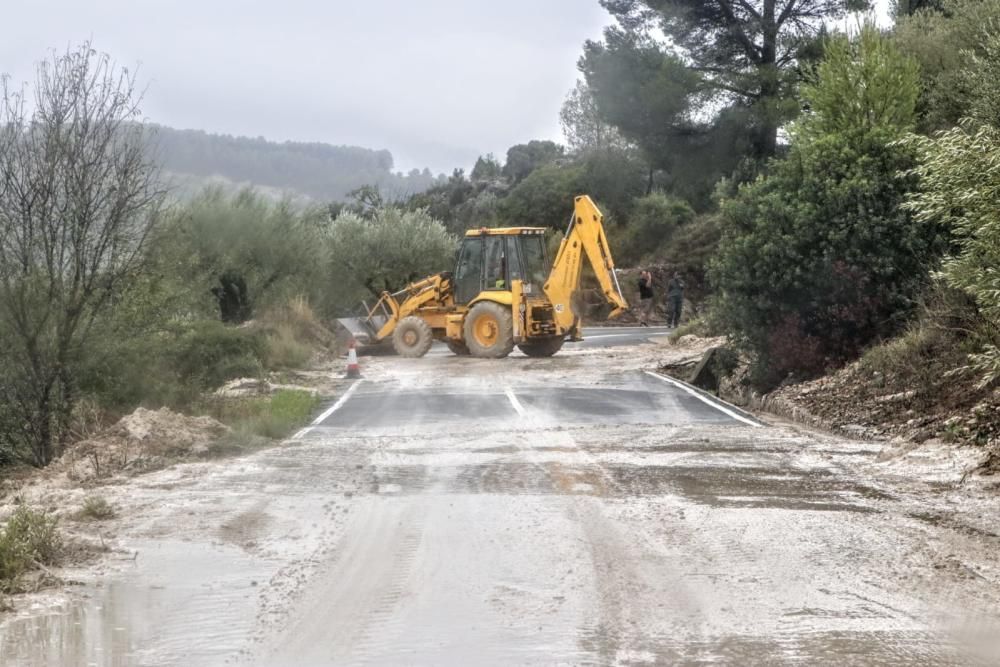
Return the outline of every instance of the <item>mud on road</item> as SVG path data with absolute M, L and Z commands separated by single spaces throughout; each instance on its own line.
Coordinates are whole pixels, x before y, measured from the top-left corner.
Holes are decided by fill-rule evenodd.
M 1000 607 L 997 492 L 986 479 L 959 483 L 964 460 L 947 451 L 917 450 L 880 462 L 880 446 L 732 416 L 643 371 L 695 350 L 653 344 L 569 350 L 552 359 L 475 360 L 436 355 L 414 361 L 388 357 L 363 360 L 365 379 L 319 424 L 280 447 L 234 461 L 183 465 L 138 478 L 107 492 L 110 501 L 125 507 L 110 556 L 98 567 L 63 574 L 82 583 L 68 592 L 39 597 L 0 625 L 0 665 L 656 664 L 972 664 L 994 653 Z

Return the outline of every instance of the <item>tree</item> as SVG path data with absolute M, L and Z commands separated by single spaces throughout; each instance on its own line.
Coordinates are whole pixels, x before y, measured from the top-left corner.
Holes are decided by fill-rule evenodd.
M 776 154 L 778 128 L 798 113 L 795 94 L 800 56 L 822 32 L 824 21 L 842 15 L 846 10 L 867 8 L 869 2 L 858 0 L 602 0 L 602 5 L 618 20 L 619 26 L 606 30 L 605 41 L 609 50 L 622 52 L 628 59 L 640 58 L 640 79 L 642 71 L 660 67 L 668 71 L 660 78 L 674 86 L 662 87 L 661 100 L 666 106 L 667 114 L 643 107 L 640 112 L 658 116 L 662 125 L 670 127 L 676 114 L 670 99 L 701 94 L 716 108 L 738 107 L 749 110 L 747 117 L 749 136 L 747 156 L 759 162 Z M 599 45 L 587 43 L 581 68 L 588 74 L 588 83 L 604 97 L 592 77 L 587 61 L 599 52 Z M 651 35 L 659 29 L 667 38 L 667 44 L 659 44 Z M 681 66 L 698 79 L 695 86 L 679 72 Z M 622 76 L 627 79 L 633 67 L 622 66 Z M 622 50 L 620 45 L 633 45 L 634 49 Z
M 970 355 L 969 369 L 979 374 L 980 387 L 995 386 L 1000 380 L 1000 240 L 1000 217 L 996 204 L 996 194 L 1000 186 L 1000 129 L 990 125 L 978 125 L 970 119 L 957 127 L 931 138 L 912 135 L 908 141 L 919 153 L 921 160 L 915 172 L 920 179 L 920 188 L 907 204 L 917 220 L 926 225 L 939 225 L 950 231 L 956 242 L 955 250 L 943 263 L 942 274 L 948 284 L 973 296 L 981 318 L 969 328 L 980 348 Z
M 973 100 L 982 98 L 969 88 L 970 80 L 966 74 L 975 64 L 990 63 L 993 58 L 987 52 L 987 45 L 997 32 L 996 17 L 1000 15 L 1000 0 L 942 0 L 942 11 L 921 11 L 909 16 L 900 17 L 893 36 L 902 51 L 917 60 L 920 65 L 922 90 L 918 106 L 919 121 L 918 128 L 923 134 L 954 127 L 963 117 L 970 115 L 970 106 Z
M 474 182 L 494 181 L 502 177 L 502 167 L 491 152 L 485 156 L 480 156 L 477 160 L 470 175 L 470 180 Z
M 612 244 L 616 259 L 620 263 L 627 266 L 636 265 L 647 258 L 661 255 L 668 245 L 674 233 L 680 228 L 690 223 L 694 218 L 694 212 L 686 202 L 657 192 L 637 200 L 624 228 L 613 230 Z
M 629 142 L 622 136 L 621 132 L 602 115 L 592 92 L 585 81 L 578 80 L 573 90 L 567 95 L 560 112 L 561 126 L 569 148 L 578 153 L 598 152 L 610 150 L 628 150 Z
M 336 285 L 340 303 L 334 304 L 343 310 L 356 305 L 355 300 L 378 298 L 383 291 L 395 291 L 409 283 L 435 273 L 452 269 L 457 242 L 440 221 L 433 219 L 425 210 L 406 211 L 393 207 L 380 209 L 370 220 L 351 212 L 343 213 L 330 224 L 326 234 L 326 242 L 330 263 L 329 284 Z
M 692 96 L 696 94 L 700 85 L 700 77 L 688 67 L 680 57 L 664 51 L 661 45 L 642 35 L 613 27 L 606 30 L 604 42 L 587 42 L 579 66 L 585 77 L 588 91 L 594 102 L 597 112 L 628 139 L 640 146 L 653 168 L 673 171 L 680 152 L 678 148 L 686 138 L 700 132 L 699 126 L 691 117 Z
M 510 192 L 500 203 L 501 220 L 512 226 L 532 226 L 549 227 L 560 231 L 565 228 L 572 214 L 574 197 L 585 191 L 583 184 L 584 170 L 578 166 L 561 166 L 550 164 L 536 169 L 516 186 Z
M 563 157 L 565 151 L 563 147 L 551 141 L 545 140 L 533 140 L 525 144 L 518 144 L 508 149 L 506 163 L 503 169 L 503 175 L 515 185 L 520 182 L 536 169 L 544 165 L 549 164 Z
M 894 0 L 894 13 L 897 17 L 913 15 L 920 11 L 940 11 L 943 9 L 945 0 Z
M 33 100 L 3 79 L 0 100 L 0 325 L 5 343 L 1 359 L 0 403 L 4 404 L 7 419 L 0 418 L 0 435 L 29 449 L 31 463 L 42 467 L 59 455 L 67 437 L 71 414 L 76 400 L 75 373 L 96 321 L 110 307 L 123 282 L 140 263 L 147 236 L 159 216 L 164 193 L 157 180 L 158 170 L 147 154 L 134 73 L 120 67 L 86 43 L 38 65 Z
M 925 224 L 937 224 L 949 231 L 954 241 L 952 252 L 944 261 L 941 274 L 950 286 L 963 291 L 974 299 L 978 312 L 968 329 L 978 349 L 970 355 L 969 369 L 979 374 L 981 388 L 1000 383 L 1000 265 L 1000 218 L 996 206 L 996 194 L 1000 188 L 1000 41 L 1000 35 L 994 34 L 984 38 L 981 54 L 970 53 L 967 67 L 958 73 L 968 94 L 967 104 L 969 116 L 956 127 L 929 137 L 913 135 L 906 142 L 918 152 L 920 162 L 913 172 L 919 177 L 920 187 L 906 204 L 917 220 Z
M 231 196 L 219 188 L 208 188 L 176 212 L 157 239 L 155 257 L 162 272 L 175 275 L 182 274 L 184 283 L 193 291 L 192 304 L 211 297 L 222 322 L 237 324 L 253 318 L 258 306 L 273 293 L 284 289 L 302 294 L 316 289 L 314 280 L 321 262 L 316 249 L 321 211 L 299 210 L 287 200 L 275 203 L 249 188 Z
M 915 219 L 900 206 L 914 186 L 914 178 L 898 176 L 914 165 L 912 152 L 897 142 L 914 124 L 919 75 L 914 61 L 904 56 L 870 24 L 853 43 L 842 37 L 832 42 L 812 84 L 802 91 L 811 112 L 793 128 L 789 156 L 772 164 L 768 175 L 741 189 L 736 197 L 723 204 L 724 237 L 710 273 L 718 294 L 716 312 L 735 340 L 752 354 L 758 384 L 772 386 L 788 374 L 811 375 L 851 358 L 876 337 L 893 333 L 903 322 L 943 246 L 938 226 Z

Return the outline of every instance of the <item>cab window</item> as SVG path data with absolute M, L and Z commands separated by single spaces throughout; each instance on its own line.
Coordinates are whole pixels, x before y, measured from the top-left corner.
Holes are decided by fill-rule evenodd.
M 485 290 L 504 290 L 509 289 L 509 285 L 507 273 L 507 262 L 505 236 L 487 236 L 485 240 Z
M 522 260 L 527 282 L 540 286 L 544 285 L 547 278 L 547 272 L 544 239 L 543 234 L 522 236 Z
M 455 299 L 457 303 L 464 304 L 475 298 L 482 291 L 483 251 L 482 237 L 467 237 L 464 241 L 460 251 L 455 276 Z

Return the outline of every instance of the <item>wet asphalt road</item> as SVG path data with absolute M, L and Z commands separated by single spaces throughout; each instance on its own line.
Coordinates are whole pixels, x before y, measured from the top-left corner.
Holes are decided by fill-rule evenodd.
M 628 353 L 586 349 L 539 361 L 518 356 L 502 361 L 436 356 L 414 361 L 388 357 L 365 362 L 366 378 L 349 389 L 291 444 L 191 478 L 151 478 L 133 497 L 155 505 L 159 487 L 169 486 L 174 509 L 164 506 L 132 540 L 141 555 L 134 569 L 105 583 L 67 611 L 0 627 L 0 665 L 249 665 L 302 667 L 350 664 L 514 665 L 702 665 L 934 665 L 973 664 L 957 634 L 971 612 L 990 629 L 997 610 L 964 570 L 940 568 L 946 553 L 996 553 L 994 537 L 954 531 L 913 513 L 913 488 L 900 488 L 859 472 L 879 448 L 765 425 L 643 370 L 648 364 Z M 202 532 L 170 533 L 179 520 L 198 524 Z M 964 569 L 991 577 L 979 562 Z

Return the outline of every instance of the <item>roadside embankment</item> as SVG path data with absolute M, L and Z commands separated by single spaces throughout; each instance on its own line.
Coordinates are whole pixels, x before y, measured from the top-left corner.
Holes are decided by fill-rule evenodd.
M 715 368 L 707 355 L 715 355 L 725 339 L 715 339 L 700 360 L 685 359 L 663 366 L 662 371 L 716 393 L 723 399 L 750 410 L 854 439 L 888 443 L 881 456 L 884 460 L 906 453 L 922 445 L 961 448 L 971 462 L 966 471 L 990 474 L 1000 471 L 1000 388 L 979 386 L 975 377 L 952 371 L 961 360 L 958 354 L 942 354 L 940 350 L 925 355 L 914 349 L 914 341 L 903 338 L 872 349 L 867 355 L 845 367 L 822 377 L 808 381 L 786 384 L 770 392 L 760 393 L 741 381 L 740 369 Z M 711 386 L 704 386 L 703 376 L 709 378 Z

